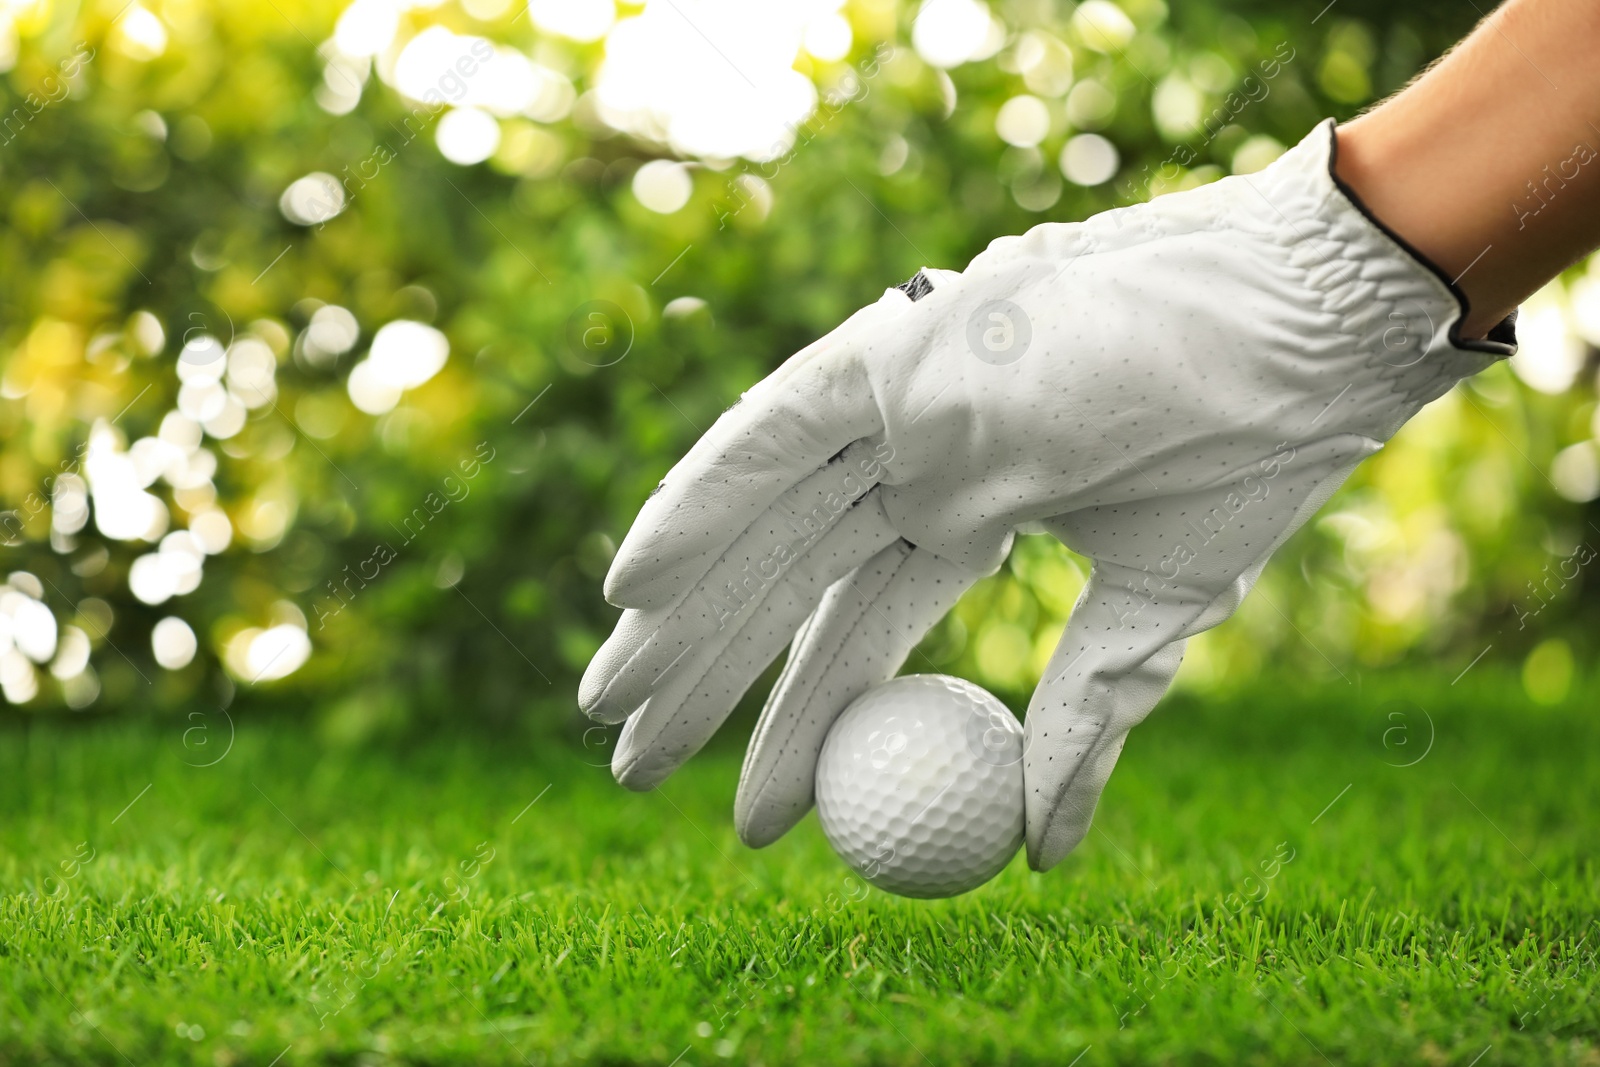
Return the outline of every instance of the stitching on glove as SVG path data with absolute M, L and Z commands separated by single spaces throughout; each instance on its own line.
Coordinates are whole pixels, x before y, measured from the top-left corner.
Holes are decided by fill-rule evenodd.
M 772 608 L 774 613 L 783 611 L 783 601 L 775 598 L 786 598 L 791 604 L 804 598 L 795 584 L 786 585 L 775 581 L 766 590 L 767 594 L 753 610 L 741 613 L 722 646 L 673 685 L 684 685 L 683 694 L 658 721 L 652 724 L 652 731 L 645 740 L 635 742 L 636 751 L 625 761 L 613 756 L 613 773 L 619 782 L 634 789 L 627 780 L 637 768 L 644 767 L 653 774 L 665 766 L 669 775 L 690 755 L 704 745 L 710 736 L 696 740 L 684 737 L 683 710 L 707 701 L 727 679 L 717 675 L 720 670 L 726 676 L 730 660 L 736 670 L 741 656 L 734 653 L 740 644 L 761 641 L 761 631 L 752 629 L 764 609 Z M 654 692 L 628 720 L 637 735 L 646 705 L 660 697 L 660 692 Z M 866 558 L 857 566 L 869 561 L 895 541 L 870 543 L 862 551 Z M 806 587 L 815 587 L 819 575 L 802 572 Z M 733 704 L 730 700 L 717 722 L 718 728 L 732 710 Z M 680 740 L 669 746 L 665 738 L 674 729 Z M 840 532 L 843 527 L 836 524 L 823 537 Z M 813 603 L 813 612 L 822 600 L 820 595 Z M 768 660 L 762 659 L 760 668 L 765 669 Z
M 716 646 L 701 665 L 692 686 L 699 687 L 716 667 L 722 656 L 739 641 L 746 638 L 750 624 L 762 615 L 762 610 L 772 604 L 771 596 L 780 593 L 791 596 L 795 593 L 776 577 L 763 583 L 755 596 L 748 602 L 741 600 L 739 609 L 731 613 L 727 621 L 732 625 L 719 625 L 716 631 L 703 637 L 715 642 Z M 653 648 L 656 641 L 666 630 L 667 625 L 694 595 L 704 595 L 707 579 L 730 555 L 739 545 L 737 538 L 700 581 L 679 596 L 670 607 L 659 609 L 661 618 L 668 621 L 658 626 L 652 635 L 637 646 L 602 689 L 597 706 L 605 702 L 628 673 L 635 669 L 640 658 Z M 878 503 L 880 520 L 887 522 L 875 493 L 875 484 L 839 511 L 830 525 L 816 533 L 807 544 L 806 550 L 794 555 L 790 563 L 802 567 L 808 552 L 844 529 L 845 517 L 863 508 L 864 502 L 871 499 Z M 665 672 L 675 669 L 670 663 L 651 684 L 652 691 Z M 878 549 L 866 551 L 866 559 L 870 559 L 891 541 L 881 544 Z M 692 688 L 689 696 L 679 703 L 680 709 L 696 692 Z M 647 700 L 654 699 L 656 694 L 653 690 Z M 655 744 L 653 738 L 647 748 Z M 631 770 L 632 762 L 625 766 Z M 635 760 L 644 757 L 642 752 Z M 807 581 L 816 581 L 814 576 Z
M 749 560 L 741 570 L 724 569 L 724 565 L 737 561 L 734 554 L 742 545 L 742 538 L 769 514 L 785 519 L 797 533 L 805 531 L 805 523 L 815 512 L 815 506 L 796 509 L 790 505 L 790 498 L 804 489 L 810 475 L 776 498 L 767 512 L 754 518 L 702 574 L 700 578 L 659 610 L 664 621 L 656 632 L 657 637 L 695 595 L 705 596 L 708 589 L 715 593 L 716 585 L 713 575 L 748 573 L 750 564 Z M 859 490 L 850 490 L 847 483 L 841 485 L 846 497 L 842 506 L 802 540 L 798 552 L 793 551 L 793 542 L 783 542 L 781 547 L 791 552 L 790 563 L 797 561 L 807 551 L 840 527 L 849 513 L 872 495 L 878 484 L 874 481 Z M 620 666 L 602 689 L 598 700 L 602 703 L 653 644 L 654 637 L 641 642 Z M 741 599 L 740 607 L 729 614 L 738 618 L 737 626 L 725 641 L 730 642 L 749 620 Z M 843 479 L 877 477 L 868 474 L 867 467 L 858 466 L 844 470 Z M 756 601 L 763 601 L 778 582 L 778 575 L 762 582 Z M 824 473 L 851 448 L 863 442 L 849 444 L 814 473 Z M 871 458 L 878 464 L 886 462 L 882 445 L 872 451 Z M 783 563 L 779 575 L 790 565 Z M 725 628 L 719 623 L 717 634 Z
M 776 726 L 769 715 L 774 700 L 788 688 L 791 678 L 798 667 L 797 650 L 804 645 L 827 598 L 826 593 L 812 613 L 802 622 L 791 641 L 789 654 L 764 704 L 749 742 L 741 766 L 739 780 L 741 784 L 751 775 L 758 751 L 764 748 L 764 737 Z
M 851 591 L 857 598 L 860 606 L 854 622 L 849 628 L 841 630 L 842 638 L 830 655 L 825 666 L 814 674 L 819 680 L 832 677 L 833 667 L 845 648 L 851 644 L 850 640 L 873 605 L 872 600 L 850 581 Z M 877 591 L 881 593 L 892 585 L 896 576 L 901 572 L 909 561 L 914 549 L 902 538 L 899 544 L 906 545 L 908 549 L 893 566 Z M 783 737 L 782 747 L 788 747 L 799 724 L 806 716 L 802 714 L 794 714 L 787 717 L 788 731 Z M 813 705 L 821 683 L 813 686 L 801 708 L 808 709 Z M 765 794 L 773 779 L 770 773 L 763 781 L 756 800 Z M 853 571 L 841 581 L 849 581 L 857 573 Z

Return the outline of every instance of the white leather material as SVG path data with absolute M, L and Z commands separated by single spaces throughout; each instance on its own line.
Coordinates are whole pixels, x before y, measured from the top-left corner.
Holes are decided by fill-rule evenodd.
M 891 289 L 876 303 L 863 308 L 829 334 L 789 359 L 772 375 L 747 391 L 673 468 L 644 505 L 618 551 L 605 581 L 606 600 L 619 607 L 651 608 L 673 600 L 685 588 L 703 577 L 734 536 L 756 521 L 777 498 L 855 440 L 878 434 L 882 424 L 860 361 L 852 357 L 852 340 L 868 327 L 913 306 L 905 293 Z
M 787 663 L 767 701 L 748 748 L 735 805 L 735 825 L 743 842 L 761 848 L 787 832 L 812 807 L 816 764 L 829 729 L 844 708 L 869 689 L 894 677 L 915 645 L 981 575 L 964 571 L 928 552 L 899 539 L 832 586 L 794 643 Z
M 692 596 L 680 620 L 686 622 L 683 650 L 652 676 L 646 702 L 629 720 L 613 752 L 612 768 L 617 781 L 631 789 L 651 789 L 702 747 L 729 714 L 744 691 L 789 642 L 831 584 L 898 537 L 884 518 L 876 493 L 869 495 L 802 553 L 784 572 L 744 603 L 730 598 L 731 611 L 714 603 L 710 596 Z M 657 633 L 677 633 L 668 626 Z
M 773 590 L 790 584 L 786 572 L 797 559 L 817 563 L 812 553 L 846 516 L 862 517 L 855 507 L 876 484 L 882 468 L 869 446 L 858 442 L 778 496 L 719 556 L 698 582 L 659 609 L 630 609 L 595 658 L 580 687 L 580 703 L 592 717 L 608 722 L 619 721 L 645 700 L 664 671 L 687 658 L 700 663 L 713 648 L 720 649 L 750 621 L 751 614 Z M 885 521 L 876 538 L 892 540 L 895 535 Z M 772 650 L 774 656 L 792 637 L 792 627 Z M 829 551 L 839 551 L 832 540 L 828 540 Z
M 629 609 L 585 676 L 579 704 L 604 721 L 629 717 L 613 765 L 619 780 L 636 789 L 655 784 L 702 745 L 781 646 L 803 633 L 765 710 L 747 756 L 735 817 L 747 843 L 767 844 L 805 813 L 821 737 L 848 701 L 891 675 L 964 587 L 1000 565 L 1018 526 L 1047 529 L 1094 560 L 1093 572 L 1028 713 L 1026 765 L 1028 858 L 1040 870 L 1058 862 L 1082 838 L 1126 734 L 1167 690 L 1188 637 L 1227 618 L 1249 590 L 1271 552 L 1424 403 L 1511 350 L 1509 344 L 1453 342 L 1463 307 L 1448 284 L 1366 217 L 1330 178 L 1331 123 L 1325 123 L 1268 169 L 1071 224 L 1047 224 L 995 242 L 962 272 L 924 271 L 933 289 L 915 301 L 894 289 L 754 387 L 669 474 L 628 533 L 605 584 L 608 600 Z
M 1247 595 L 1273 551 L 1322 506 L 1360 461 L 1379 449 L 1378 443 L 1358 435 L 1341 435 L 1286 449 L 1213 488 L 1171 497 L 1079 511 L 1046 523 L 1050 532 L 1095 561 L 1089 579 L 1029 705 L 1024 724 L 1024 772 L 1029 864 L 1043 871 L 1065 857 L 1087 833 L 1099 796 L 1129 730 L 1143 720 L 1167 689 L 1180 664 L 1185 640 L 1229 618 Z

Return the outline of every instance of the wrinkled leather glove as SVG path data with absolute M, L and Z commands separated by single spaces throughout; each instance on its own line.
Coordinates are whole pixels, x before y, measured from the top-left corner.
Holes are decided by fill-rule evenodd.
M 596 720 L 626 723 L 614 750 L 613 773 L 628 788 L 652 789 L 702 746 L 780 649 L 793 645 L 748 749 L 734 813 L 742 840 L 759 848 L 788 831 L 812 804 L 815 764 L 829 725 L 854 697 L 894 675 L 916 643 L 976 580 L 998 569 L 1019 524 L 1038 524 L 1093 561 L 1092 572 L 1025 716 L 1026 841 L 1030 865 L 1045 870 L 1081 841 L 1126 736 L 1168 688 L 1187 638 L 1230 617 L 1275 549 L 1421 406 L 1515 348 L 1509 319 L 1484 341 L 1462 342 L 1456 332 L 1466 298 L 1367 214 L 1332 177 L 1333 125 L 1327 121 L 1268 169 L 1071 224 L 1047 224 L 995 242 L 962 272 L 927 271 L 858 313 L 751 389 L 670 472 L 629 531 L 604 584 L 608 601 L 627 610 L 584 676 L 579 703 Z

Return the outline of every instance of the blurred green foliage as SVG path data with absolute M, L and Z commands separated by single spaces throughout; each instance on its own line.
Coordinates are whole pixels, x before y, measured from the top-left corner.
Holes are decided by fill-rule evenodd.
M 3 569 L 51 610 L 61 629 L 47 666 L 11 652 L 6 696 L 26 708 L 186 708 L 227 703 L 294 643 L 249 646 L 272 626 L 307 629 L 312 655 L 294 672 L 253 689 L 314 710 L 327 737 L 351 739 L 449 720 L 571 722 L 575 679 L 616 617 L 599 593 L 611 553 L 652 486 L 726 406 L 786 357 L 925 264 L 959 267 L 994 238 L 1261 166 L 1326 115 L 1346 117 L 1402 84 L 1470 27 L 1471 6 L 1126 1 L 1126 38 L 1096 38 L 1107 5 L 1018 0 L 993 6 L 1005 32 L 994 54 L 941 71 L 910 47 L 915 9 L 880 0 L 846 4 L 854 45 L 843 60 L 795 59 L 825 95 L 781 161 L 697 161 L 687 204 L 663 214 L 640 203 L 637 169 L 672 152 L 602 123 L 589 92 L 607 48 L 543 31 L 521 6 L 486 0 L 396 6 L 395 45 L 436 24 L 519 50 L 572 86 L 574 97 L 541 118 L 502 115 L 495 154 L 468 167 L 444 159 L 433 137 L 442 109 L 405 101 L 388 80 L 329 51 L 340 6 L 297 0 L 6 1 L 0 56 L 12 52 L 0 99 L 0 506 L 8 507 Z M 1528 691 L 1560 700 L 1591 643 L 1575 552 L 1600 541 L 1594 511 L 1562 497 L 1593 496 L 1593 353 L 1558 285 L 1526 375 L 1502 365 L 1442 399 L 1406 429 L 1277 557 L 1235 621 L 1193 642 L 1179 684 L 1215 691 L 1273 667 L 1330 678 L 1419 656 L 1454 674 L 1482 649 L 1527 660 Z M 271 393 L 232 435 L 204 441 L 216 469 L 150 485 L 176 529 L 219 507 L 233 532 L 194 590 L 150 605 L 130 593 L 130 571 L 152 545 L 85 526 L 51 534 L 58 474 L 78 472 L 97 420 L 114 451 L 155 435 L 181 398 L 180 352 L 198 333 L 262 342 L 272 351 Z M 962 672 L 1019 703 L 1038 674 L 1083 580 L 1084 561 L 1031 536 L 927 640 L 909 667 Z M 348 377 L 381 326 L 399 320 L 433 324 L 450 342 L 445 367 L 380 415 L 357 410 Z M 337 216 L 297 225 L 278 204 L 293 182 L 317 171 L 338 176 L 350 201 Z M 1095 130 L 1116 148 L 1116 175 L 1092 187 L 1065 180 L 1059 156 L 1069 139 Z M 186 619 L 199 639 L 192 663 L 164 670 L 152 655 L 152 630 L 166 615 Z M 1001 106 L 1021 94 L 1040 100 L 1050 128 L 1036 146 L 1003 141 Z M 344 352 L 308 339 L 322 307 L 348 308 L 360 333 Z M 1582 366 L 1540 393 L 1522 380 L 1564 360 Z M 93 654 L 78 668 L 73 626 Z

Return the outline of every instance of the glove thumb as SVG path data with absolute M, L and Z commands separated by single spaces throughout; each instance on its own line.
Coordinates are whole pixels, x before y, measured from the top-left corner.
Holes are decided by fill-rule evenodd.
M 1129 730 L 1144 719 L 1166 691 L 1181 663 L 1185 641 L 1172 639 L 1204 604 L 1186 604 L 1182 598 L 1144 602 L 1124 586 L 1137 573 L 1115 564 L 1096 563 L 1062 638 L 1030 702 L 1024 726 L 1024 762 L 1026 842 L 1029 865 L 1035 870 L 1046 871 L 1067 856 L 1087 834 L 1101 793 L 1113 769 Z

